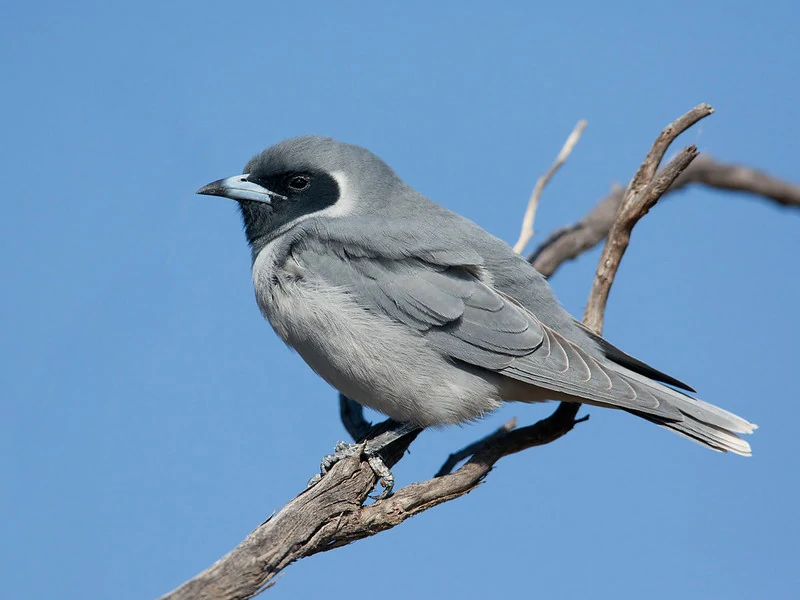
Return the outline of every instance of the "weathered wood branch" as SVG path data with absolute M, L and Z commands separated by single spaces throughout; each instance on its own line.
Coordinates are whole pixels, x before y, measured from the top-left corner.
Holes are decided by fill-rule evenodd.
M 665 154 L 672 142 L 687 129 L 700 120 L 713 112 L 712 106 L 705 104 L 701 104 L 667 126 L 658 137 L 629 184 L 609 233 L 598 266 L 583 319 L 585 325 L 597 334 L 602 333 L 606 305 L 609 293 L 621 261 L 630 241 L 630 235 L 634 226 L 655 204 L 699 153 L 694 145 L 684 148 L 662 172 L 658 174 L 658 169 Z
M 251 598 L 267 588 L 279 572 L 294 561 L 362 539 L 394 527 L 408 518 L 432 507 L 464 495 L 479 485 L 499 459 L 507 455 L 554 441 L 571 430 L 577 422 L 575 418 L 580 405 L 561 403 L 551 416 L 531 426 L 515 429 L 511 423 L 449 461 L 442 470 L 442 475 L 403 487 L 390 498 L 365 506 L 368 495 L 377 483 L 376 476 L 365 460 L 355 456 L 338 462 L 317 485 L 304 491 L 257 528 L 233 550 L 210 567 L 166 596 L 162 600 L 219 600 Z M 575 228 L 547 241 L 534 255 L 534 266 L 549 276 L 564 261 L 575 257 L 581 251 L 598 243 L 611 231 L 598 271 L 604 280 L 593 287 L 591 305 L 585 318 L 599 331 L 607 296 L 634 225 L 663 194 L 688 183 L 715 181 L 714 186 L 758 193 L 786 205 L 800 206 L 800 191 L 764 176 L 753 178 L 755 171 L 721 174 L 725 169 L 697 169 L 697 179 L 692 178 L 690 163 L 696 154 L 694 147 L 685 148 L 661 173 L 656 170 L 669 144 L 686 121 L 696 116 L 691 112 L 662 132 L 626 193 L 618 192 L 607 198 Z M 343 407 L 343 419 L 354 438 L 362 437 L 366 428 L 361 412 Z M 413 434 L 398 441 L 382 454 L 388 467 L 397 463 L 414 438 Z M 469 458 L 464 465 L 450 473 L 458 460 Z
M 514 251 L 519 254 L 523 253 L 528 243 L 535 233 L 534 228 L 535 218 L 542 192 L 547 184 L 566 161 L 579 140 L 587 124 L 587 120 L 580 120 L 570 134 L 549 170 L 538 178 L 530 197 L 522 222 L 520 235 L 517 241 L 513 246 Z
M 800 208 L 800 186 L 773 177 L 759 170 L 743 166 L 721 162 L 704 154 L 696 158 L 674 182 L 664 195 L 670 194 L 693 184 L 723 190 L 750 194 L 786 207 Z M 624 195 L 626 189 L 616 186 L 610 193 L 596 204 L 579 222 L 552 232 L 529 257 L 530 262 L 545 276 L 551 276 L 566 262 L 574 259 L 603 241 L 609 233 Z

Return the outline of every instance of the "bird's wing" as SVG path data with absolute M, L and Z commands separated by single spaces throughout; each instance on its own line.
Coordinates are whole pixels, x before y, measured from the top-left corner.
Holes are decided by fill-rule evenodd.
M 542 344 L 543 334 L 540 325 L 518 306 L 481 281 L 473 272 L 479 267 L 436 264 L 417 258 L 389 259 L 377 256 L 358 256 L 330 244 L 316 248 L 306 245 L 295 257 L 298 261 L 330 284 L 341 287 L 355 296 L 366 309 L 379 312 L 420 332 L 437 348 L 449 357 L 492 370 L 498 370 L 510 365 L 514 358 L 529 354 Z
M 621 350 L 609 342 L 604 338 L 596 334 L 588 328 L 580 321 L 574 320 L 574 324 L 588 335 L 591 339 L 595 341 L 603 354 L 612 361 L 628 369 L 651 379 L 662 382 L 689 392 L 697 392 L 687 384 L 671 376 L 658 370 Z
M 330 284 L 344 288 L 369 310 L 380 312 L 419 331 L 438 350 L 451 358 L 551 391 L 576 397 L 592 403 L 614 406 L 664 418 L 681 418 L 680 413 L 667 403 L 662 402 L 645 383 L 624 376 L 541 322 L 528 310 L 513 299 L 494 288 L 489 281 L 482 279 L 479 265 L 436 264 L 417 258 L 388 259 L 382 256 L 359 256 L 334 243 L 311 242 L 306 240 L 296 257 L 303 265 Z

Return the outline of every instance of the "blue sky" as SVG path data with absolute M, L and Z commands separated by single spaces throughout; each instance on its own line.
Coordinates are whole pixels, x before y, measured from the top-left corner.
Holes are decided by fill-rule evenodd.
M 722 159 L 761 168 L 798 183 L 800 43 L 795 2 L 764 2 L 744 8 L 714 0 L 701 3 L 435 3 L 178 3 L 8 2 L 3 5 L 2 76 L 4 218 L 0 220 L 0 320 L 0 435 L 3 527 L 1 575 L 8 598 L 154 598 L 206 567 L 296 494 L 343 433 L 333 391 L 278 340 L 255 308 L 247 249 L 234 203 L 193 195 L 199 185 L 238 172 L 251 155 L 286 137 L 309 133 L 329 135 L 373 149 L 422 192 L 513 243 L 530 189 L 580 117 L 590 121 L 584 138 L 543 197 L 536 227 L 542 234 L 577 219 L 616 183 L 628 180 L 661 127 L 699 102 L 710 102 L 718 111 L 680 139 Z M 293 565 L 264 597 L 344 599 L 375 591 L 382 599 L 508 596 L 575 598 L 789 598 L 800 586 L 800 558 L 797 363 L 800 215 L 745 196 L 691 188 L 664 201 L 639 225 L 611 295 L 605 327 L 607 337 L 634 355 L 692 384 L 702 396 L 758 423 L 752 459 L 715 454 L 625 414 L 593 408 L 591 420 L 557 443 L 503 460 L 480 489 L 378 536 Z M 450 452 L 516 416 L 525 424 L 547 414 L 549 407 L 510 405 L 478 425 L 422 434 L 396 472 L 399 485 L 429 477 Z M 596 263 L 596 251 L 567 266 L 551 281 L 566 308 L 581 315 Z

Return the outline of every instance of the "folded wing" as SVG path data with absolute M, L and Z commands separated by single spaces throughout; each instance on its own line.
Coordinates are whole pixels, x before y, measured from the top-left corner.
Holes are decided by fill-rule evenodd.
M 756 427 L 737 416 L 661 384 L 649 377 L 650 373 L 667 382 L 687 387 L 605 343 L 606 353 L 616 351 L 624 360 L 619 363 L 596 356 L 547 326 L 526 308 L 494 287 L 482 274 L 480 264 L 440 264 L 460 261 L 458 253 L 450 252 L 439 263 L 432 262 L 433 252 L 421 257 L 389 258 L 364 252 L 360 255 L 327 243 L 324 248 L 305 247 L 299 260 L 332 284 L 344 287 L 369 310 L 377 311 L 418 331 L 436 348 L 451 359 L 486 369 L 554 393 L 558 397 L 567 396 L 583 402 L 622 409 L 664 426 L 716 450 L 749 454 L 749 446 L 733 433 L 749 433 Z

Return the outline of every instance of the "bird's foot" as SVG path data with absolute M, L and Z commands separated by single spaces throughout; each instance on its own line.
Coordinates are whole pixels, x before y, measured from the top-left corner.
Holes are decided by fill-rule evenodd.
M 311 487 L 320 481 L 335 464 L 344 459 L 354 456 L 364 456 L 383 487 L 383 491 L 376 496 L 370 496 L 377 501 L 391 496 L 395 481 L 393 474 L 379 453 L 390 444 L 410 433 L 418 433 L 421 429 L 412 425 L 397 423 L 391 426 L 388 430 L 372 438 L 360 443 L 351 444 L 341 441 L 336 444 L 333 454 L 324 456 L 320 465 L 320 472 L 310 479 L 307 487 Z
M 311 487 L 319 482 L 335 464 L 346 458 L 363 455 L 375 474 L 380 478 L 380 482 L 384 489 L 378 496 L 369 496 L 376 500 L 384 499 L 390 495 L 394 486 L 395 479 L 391 471 L 376 451 L 368 451 L 366 442 L 351 444 L 341 441 L 335 445 L 334 453 L 323 457 L 320 464 L 320 472 L 313 476 L 308 482 L 307 487 Z
M 308 482 L 307 487 L 311 487 L 320 481 L 325 474 L 337 463 L 342 460 L 361 453 L 366 443 L 350 444 L 343 441 L 338 441 L 334 448 L 334 453 L 323 457 L 320 463 L 320 471 L 311 478 Z

